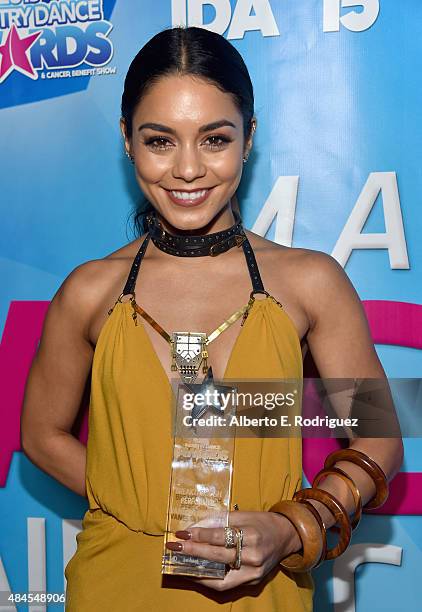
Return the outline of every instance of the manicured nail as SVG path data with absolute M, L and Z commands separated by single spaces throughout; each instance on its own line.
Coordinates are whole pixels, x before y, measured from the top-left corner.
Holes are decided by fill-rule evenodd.
M 182 551 L 183 549 L 183 543 L 179 542 L 169 542 L 165 545 L 171 550 L 178 551 Z
M 184 540 L 188 540 L 192 537 L 192 533 L 189 531 L 184 530 L 180 530 L 175 532 L 175 536 L 179 538 Z

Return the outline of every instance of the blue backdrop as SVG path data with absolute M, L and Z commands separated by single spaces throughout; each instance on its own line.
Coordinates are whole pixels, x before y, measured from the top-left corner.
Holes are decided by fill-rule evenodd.
M 326 251 L 341 262 L 364 302 L 391 306 L 399 316 L 404 303 L 414 304 L 415 324 L 407 326 L 398 339 L 385 339 L 376 348 L 389 377 L 419 377 L 421 372 L 422 246 L 422 216 L 420 212 L 422 119 L 420 114 L 422 40 L 420 34 L 422 4 L 417 0 L 367 0 L 357 3 L 350 0 L 213 0 L 205 3 L 198 0 L 59 0 L 52 2 L 0 0 L 0 169 L 2 238 L 0 256 L 0 324 L 4 332 L 0 349 L 1 411 L 4 441 L 0 469 L 0 591 L 64 590 L 63 569 L 76 548 L 75 536 L 86 504 L 29 462 L 16 445 L 16 419 L 20 406 L 22 380 L 11 390 L 10 363 L 19 364 L 23 341 L 30 341 L 29 356 L 35 345 L 28 328 L 38 325 L 36 316 L 13 317 L 13 307 L 25 307 L 25 312 L 37 312 L 37 303 L 50 300 L 68 273 L 83 261 L 99 258 L 132 239 L 128 217 L 140 194 L 123 150 L 119 127 L 119 106 L 125 73 L 133 56 L 149 38 L 163 28 L 182 23 L 207 27 L 224 35 L 243 55 L 255 87 L 258 126 L 254 148 L 238 192 L 245 227 L 280 243 Z M 346 555 L 315 570 L 317 612 L 419 610 L 418 569 L 421 564 L 422 525 L 416 501 L 411 514 L 365 516 Z M 422 472 L 422 455 L 419 440 L 405 440 L 405 461 L 401 472 Z M 397 318 L 390 321 L 393 338 Z

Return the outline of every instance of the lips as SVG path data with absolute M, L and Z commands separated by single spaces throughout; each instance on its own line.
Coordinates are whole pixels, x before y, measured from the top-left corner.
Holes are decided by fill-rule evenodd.
M 198 205 L 205 201 L 208 197 L 211 192 L 212 192 L 213 188 L 209 188 L 211 189 L 206 189 L 189 192 L 181 190 L 180 191 L 172 190 L 174 191 L 166 190 L 166 192 L 170 200 L 175 204 L 186 207 L 190 207 Z M 202 196 L 191 197 L 189 196 L 204 192 Z M 181 193 L 187 194 L 182 198 L 177 196 Z

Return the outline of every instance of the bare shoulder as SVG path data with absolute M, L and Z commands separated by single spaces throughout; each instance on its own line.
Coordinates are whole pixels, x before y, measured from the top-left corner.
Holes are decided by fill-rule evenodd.
M 266 275 L 267 281 L 266 286 L 270 287 L 272 293 L 280 292 L 280 297 L 290 304 L 293 310 L 300 311 L 308 320 L 309 330 L 314 326 L 318 317 L 334 302 L 340 307 L 343 303 L 360 302 L 357 294 L 349 278 L 344 270 L 334 257 L 322 251 L 304 248 L 289 247 L 275 243 L 251 232 L 247 232 L 248 238 L 256 254 L 260 258 L 262 272 Z
M 366 334 L 370 334 L 363 305 L 352 282 L 339 262 L 329 254 L 321 251 L 306 249 L 294 249 L 291 254 L 292 262 L 292 267 L 300 289 L 301 302 L 307 314 L 309 325 L 308 341 L 318 330 L 327 329 L 334 330 L 339 326 L 347 325 L 349 329 L 358 333 L 358 329 L 364 329 Z
M 337 260 L 329 254 L 325 252 L 311 249 L 290 247 L 287 250 L 286 258 L 294 270 L 297 277 L 303 280 L 304 284 L 301 289 L 308 289 L 311 293 L 310 297 L 315 297 L 315 293 L 319 290 L 326 290 L 330 288 L 338 288 L 343 283 L 350 283 L 347 274 Z
M 295 282 L 302 280 L 308 282 L 310 287 L 313 283 L 323 280 L 335 283 L 344 280 L 347 276 L 340 264 L 330 255 L 322 251 L 303 248 L 291 247 L 284 246 L 262 237 L 252 232 L 247 231 L 248 238 L 257 256 L 262 258 L 263 263 L 272 265 L 275 270 L 281 270 L 288 271 L 290 275 L 294 275 Z M 301 289 L 305 288 L 301 285 Z
M 68 275 L 59 289 L 58 294 L 71 294 L 78 302 L 83 301 L 87 306 L 96 304 L 99 298 L 104 297 L 108 293 L 113 293 L 113 289 L 117 288 L 122 276 L 128 265 L 128 262 L 132 260 L 136 253 L 136 248 L 133 248 L 134 242 L 106 255 L 102 258 L 90 260 L 80 264 Z
M 78 320 L 86 336 L 89 337 L 89 330 L 93 319 L 100 310 L 106 312 L 115 302 L 122 290 L 131 264 L 142 241 L 142 237 L 106 255 L 102 258 L 90 260 L 79 265 L 73 269 L 60 286 L 52 301 L 52 307 L 60 308 L 63 314 L 71 315 Z

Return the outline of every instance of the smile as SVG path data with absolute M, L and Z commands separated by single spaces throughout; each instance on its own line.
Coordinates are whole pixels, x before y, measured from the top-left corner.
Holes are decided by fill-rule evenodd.
M 209 189 L 204 189 L 190 192 L 186 191 L 166 190 L 170 199 L 174 203 L 184 206 L 190 206 L 199 204 L 206 200 L 213 188 Z

